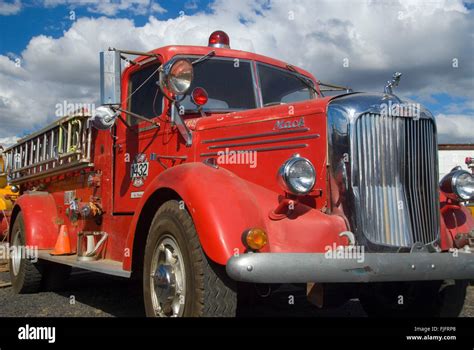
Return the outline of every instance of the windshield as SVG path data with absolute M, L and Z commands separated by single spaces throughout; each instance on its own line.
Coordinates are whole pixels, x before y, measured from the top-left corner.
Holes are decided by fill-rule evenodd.
M 254 90 L 252 74 L 250 62 L 235 59 L 225 59 L 212 57 L 194 65 L 194 77 L 189 92 L 179 104 L 187 110 L 196 110 L 196 107 L 191 100 L 190 95 L 194 88 L 199 87 L 204 88 L 208 94 L 208 101 L 203 108 L 204 111 L 208 110 L 217 111 L 242 110 L 257 108 Z
M 303 101 L 314 98 L 315 94 L 294 74 L 297 74 L 285 70 L 262 63 L 257 63 L 258 72 L 262 94 L 262 98 L 263 106 Z M 304 79 L 310 84 L 313 84 L 311 80 L 301 75 L 298 76 Z

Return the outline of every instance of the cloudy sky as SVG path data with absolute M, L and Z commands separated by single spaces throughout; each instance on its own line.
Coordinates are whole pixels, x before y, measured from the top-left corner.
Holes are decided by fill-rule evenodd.
M 145 50 L 171 44 L 206 45 L 209 33 L 220 28 L 230 35 L 232 47 L 271 56 L 305 68 L 321 80 L 350 86 L 357 91 L 383 91 L 383 86 L 395 70 L 404 74 L 397 94 L 415 99 L 427 106 L 437 117 L 441 143 L 474 143 L 474 0 L 296 0 L 290 1 L 236 0 L 175 0 L 171 1 L 147 0 L 0 0 L 0 144 L 10 143 L 16 137 L 24 135 L 54 120 L 57 103 L 97 103 L 99 93 L 98 52 L 109 47 Z

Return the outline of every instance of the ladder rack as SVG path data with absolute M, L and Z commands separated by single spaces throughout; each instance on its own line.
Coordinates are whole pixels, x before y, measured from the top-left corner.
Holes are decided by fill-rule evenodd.
M 4 151 L 3 155 L 6 159 L 6 170 L 9 182 L 13 184 L 17 184 L 50 176 L 66 171 L 76 170 L 94 166 L 91 162 L 91 151 L 92 131 L 88 124 L 88 119 L 92 116 L 82 112 L 61 118 L 43 129 L 28 136 L 20 140 L 14 145 Z

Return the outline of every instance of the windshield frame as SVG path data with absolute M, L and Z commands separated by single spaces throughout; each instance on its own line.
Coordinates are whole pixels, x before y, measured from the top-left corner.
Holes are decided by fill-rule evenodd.
M 196 64 L 204 64 L 210 60 L 217 60 L 234 61 L 237 59 L 241 62 L 249 63 L 250 67 L 253 89 L 254 100 L 255 104 L 255 109 L 262 108 L 268 108 L 263 105 L 263 100 L 260 79 L 258 71 L 258 65 L 260 64 L 280 71 L 292 75 L 296 75 L 304 79 L 310 83 L 316 88 L 316 82 L 310 77 L 297 72 L 293 72 L 281 67 L 261 61 L 252 59 L 245 59 L 233 57 L 213 55 L 207 59 Z M 172 62 L 179 59 L 189 59 L 191 62 L 202 57 L 202 55 L 194 54 L 177 54 L 168 61 Z M 208 113 L 229 113 L 254 109 L 254 108 L 248 109 L 232 109 L 202 109 Z M 200 114 L 197 107 L 193 109 L 185 109 L 185 114 Z M 308 88 L 308 90 L 312 96 L 310 99 L 317 99 L 319 96 Z M 187 96 L 192 92 L 190 91 L 184 95 Z

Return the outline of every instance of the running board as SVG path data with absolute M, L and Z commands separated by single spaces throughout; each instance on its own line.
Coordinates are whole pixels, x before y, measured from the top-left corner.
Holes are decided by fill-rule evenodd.
M 77 261 L 77 255 L 73 255 L 55 256 L 50 255 L 51 250 L 42 250 L 38 252 L 38 258 L 40 259 L 49 261 L 66 265 L 92 271 L 121 277 L 130 278 L 132 272 L 123 270 L 121 261 L 119 262 L 107 259 L 104 259 L 92 261 Z

